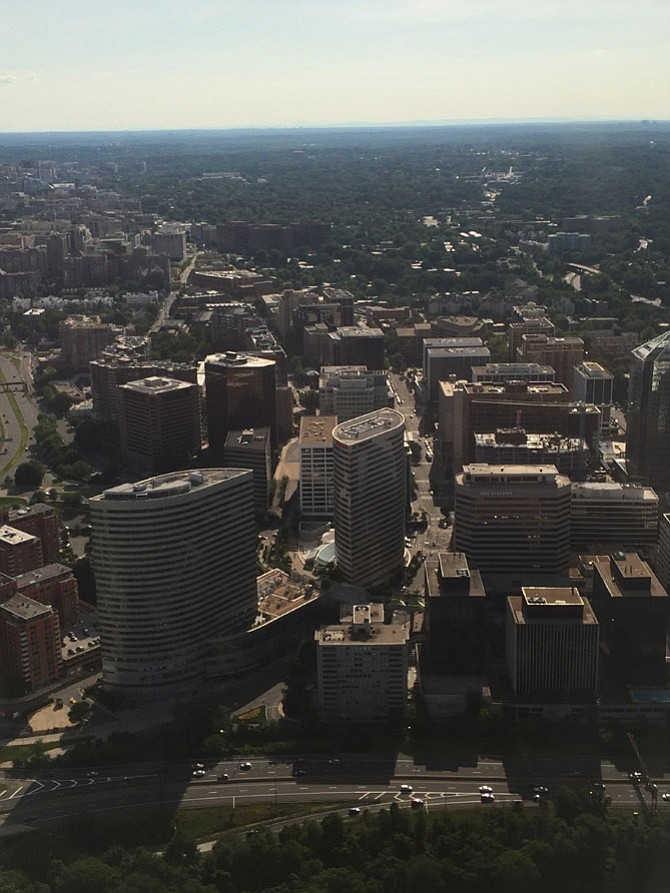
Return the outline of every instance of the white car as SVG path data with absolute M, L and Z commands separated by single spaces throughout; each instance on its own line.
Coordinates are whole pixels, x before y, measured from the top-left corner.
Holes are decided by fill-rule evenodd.
M 662 799 L 665 801 L 666 801 L 670 800 L 670 793 L 665 793 L 662 795 Z
M 411 794 L 413 790 L 413 789 L 412 785 L 406 784 L 401 784 L 400 787 L 400 793 L 405 794 Z
M 490 786 L 486 785 L 483 785 L 479 787 L 479 792 L 482 794 L 492 794 L 494 789 Z
M 487 792 L 482 792 L 480 796 L 481 803 L 485 804 L 486 803 L 490 803 L 494 802 L 495 798 L 493 793 Z

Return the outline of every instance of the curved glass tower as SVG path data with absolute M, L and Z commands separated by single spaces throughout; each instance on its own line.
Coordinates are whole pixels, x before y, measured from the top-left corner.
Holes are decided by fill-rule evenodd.
M 114 688 L 143 689 L 181 685 L 202 676 L 206 645 L 212 639 L 245 627 L 254 619 L 257 607 L 254 509 L 252 471 L 221 468 L 179 472 L 115 487 L 90 500 L 92 538 L 103 661 L 103 685 Z

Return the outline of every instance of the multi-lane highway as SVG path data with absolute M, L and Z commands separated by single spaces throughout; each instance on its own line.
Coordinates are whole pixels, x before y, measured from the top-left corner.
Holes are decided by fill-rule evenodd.
M 31 358 L 27 351 L 12 355 L 0 354 L 0 381 L 3 386 L 0 390 L 0 413 L 2 417 L 1 430 L 3 439 L 0 460 L 0 474 L 3 476 L 13 470 L 21 459 L 26 445 L 22 436 L 24 431 L 31 432 L 37 420 L 37 408 L 32 395 L 32 378 L 30 366 Z M 6 385 L 12 385 L 11 398 L 6 389 Z
M 583 770 L 574 770 L 574 760 L 564 766 L 558 758 L 531 771 L 531 767 L 492 760 L 475 761 L 471 764 L 446 769 L 442 762 L 432 767 L 430 760 L 420 764 L 409 758 L 346 757 L 330 758 L 315 756 L 295 761 L 289 758 L 278 761 L 249 757 L 250 769 L 241 768 L 245 759 L 204 764 L 203 775 L 195 775 L 191 763 L 151 764 L 66 772 L 33 779 L 0 779 L 0 827 L 54 823 L 82 812 L 115 812 L 163 807 L 239 806 L 252 803 L 336 803 L 363 808 L 388 805 L 394 802 L 409 805 L 412 798 L 422 799 L 425 808 L 488 808 L 507 805 L 521 800 L 533 804 L 533 788 L 539 784 L 548 787 L 550 797 L 562 786 L 585 790 L 604 783 L 611 805 L 635 810 L 651 803 L 649 794 L 625 772 L 610 764 L 583 758 Z M 494 803 L 482 803 L 479 789 L 483 784 L 493 788 Z M 659 808 L 670 808 L 661 795 L 670 791 L 670 774 L 665 788 L 659 777 Z M 410 785 L 411 792 L 401 788 Z

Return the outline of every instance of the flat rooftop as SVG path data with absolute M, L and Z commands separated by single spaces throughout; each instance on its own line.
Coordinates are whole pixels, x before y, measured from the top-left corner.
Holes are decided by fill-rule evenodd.
M 330 334 L 333 336 L 338 336 L 342 338 L 357 338 L 359 339 L 368 338 L 383 339 L 383 333 L 381 329 L 377 328 L 372 328 L 361 326 L 346 326 L 337 328 L 336 332 Z
M 302 416 L 300 426 L 299 442 L 300 446 L 332 446 L 333 438 L 333 430 L 337 426 L 338 421 L 336 416 Z
M 191 389 L 195 386 L 191 383 L 165 377 L 155 376 L 151 376 L 146 378 L 127 383 L 120 386 L 122 390 L 136 393 L 144 395 L 152 395 Z
M 0 544 L 3 544 L 7 546 L 13 546 L 34 541 L 36 541 L 36 537 L 8 525 L 2 525 L 0 528 Z
M 25 621 L 52 613 L 52 608 L 20 594 L 17 594 L 12 596 L 0 605 L 0 610 L 4 611 L 17 619 Z
M 404 428 L 405 420 L 403 414 L 391 408 L 383 408 L 374 412 L 348 420 L 337 425 L 333 432 L 334 439 L 353 442 L 360 442 L 386 432 Z
M 210 354 L 204 360 L 205 366 L 222 366 L 228 368 L 248 367 L 255 368 L 262 368 L 276 365 L 275 360 L 264 357 L 238 353 L 234 351 L 229 351 L 224 353 Z
M 668 593 L 652 570 L 648 563 L 636 553 L 618 553 L 608 556 L 593 556 L 593 563 L 594 574 L 598 572 L 611 598 L 626 598 L 645 597 L 668 598 Z
M 512 397 L 521 397 L 525 395 L 531 395 L 539 398 L 549 396 L 557 397 L 564 396 L 567 403 L 570 397 L 569 391 L 566 386 L 561 383 L 544 382 L 536 384 L 524 382 L 521 388 L 517 382 L 513 384 L 509 382 L 500 384 L 463 381 L 462 388 L 468 395 L 494 398 L 503 395 L 508 395 Z
M 588 599 L 582 597 L 576 587 L 522 587 L 522 596 L 509 596 L 507 602 L 514 623 L 518 625 L 577 624 L 588 626 L 598 625 L 597 618 Z
M 315 639 L 318 644 L 332 646 L 374 646 L 405 645 L 409 639 L 410 635 L 409 623 L 394 623 L 388 624 L 373 621 L 366 625 L 363 621 L 359 624 L 349 618 L 348 622 L 322 627 L 315 632 Z M 361 627 L 366 627 L 366 632 L 362 634 L 356 631 Z
M 602 500 L 610 502 L 646 502 L 657 505 L 659 501 L 657 494 L 651 487 L 640 486 L 610 482 L 581 482 L 572 484 L 572 499 Z
M 465 553 L 459 552 L 440 552 L 437 560 L 429 559 L 425 564 L 425 594 L 427 599 L 456 597 L 481 598 L 486 597 L 486 591 L 482 582 L 481 574 L 478 570 L 470 568 Z
M 270 437 L 270 431 L 268 427 L 259 427 L 250 429 L 236 430 L 230 430 L 227 435 L 224 446 L 225 450 L 240 449 L 247 449 L 250 451 L 255 451 L 264 452 L 266 445 L 269 441 Z
M 512 376 L 516 374 L 530 375 L 535 374 L 545 376 L 555 375 L 555 369 L 551 366 L 531 362 L 499 363 L 493 362 L 482 365 L 473 367 L 473 374 L 482 375 L 486 374 Z
M 245 475 L 252 473 L 245 469 L 222 468 L 200 469 L 165 474 L 133 483 L 125 483 L 113 488 L 106 490 L 101 494 L 91 498 L 90 502 L 94 503 L 105 500 L 112 501 L 168 498 L 182 495 L 196 489 L 215 485 Z
M 20 520 L 41 515 L 51 515 L 55 514 L 55 509 L 51 506 L 44 503 L 38 503 L 24 508 L 12 509 L 9 512 L 9 517 L 10 521 L 16 520 Z
M 18 591 L 32 585 L 65 576 L 72 576 L 72 568 L 57 563 L 53 563 L 48 565 L 38 568 L 16 577 L 16 584 Z
M 471 463 L 463 466 L 463 472 L 457 476 L 465 482 L 472 483 L 480 483 L 515 482 L 520 483 L 557 482 L 569 483 L 569 478 L 559 474 L 557 467 L 552 464 L 530 465 L 509 465 L 478 463 Z

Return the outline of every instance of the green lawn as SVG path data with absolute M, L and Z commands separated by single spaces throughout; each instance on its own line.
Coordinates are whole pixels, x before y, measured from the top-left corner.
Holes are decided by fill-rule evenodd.
M 254 804 L 238 806 L 233 811 L 232 806 L 182 809 L 176 813 L 175 820 L 179 828 L 186 836 L 198 840 L 207 840 L 230 829 L 241 828 L 272 820 L 297 816 L 308 816 L 343 808 L 345 804 L 328 802 L 330 803 L 316 803 L 262 804 Z

